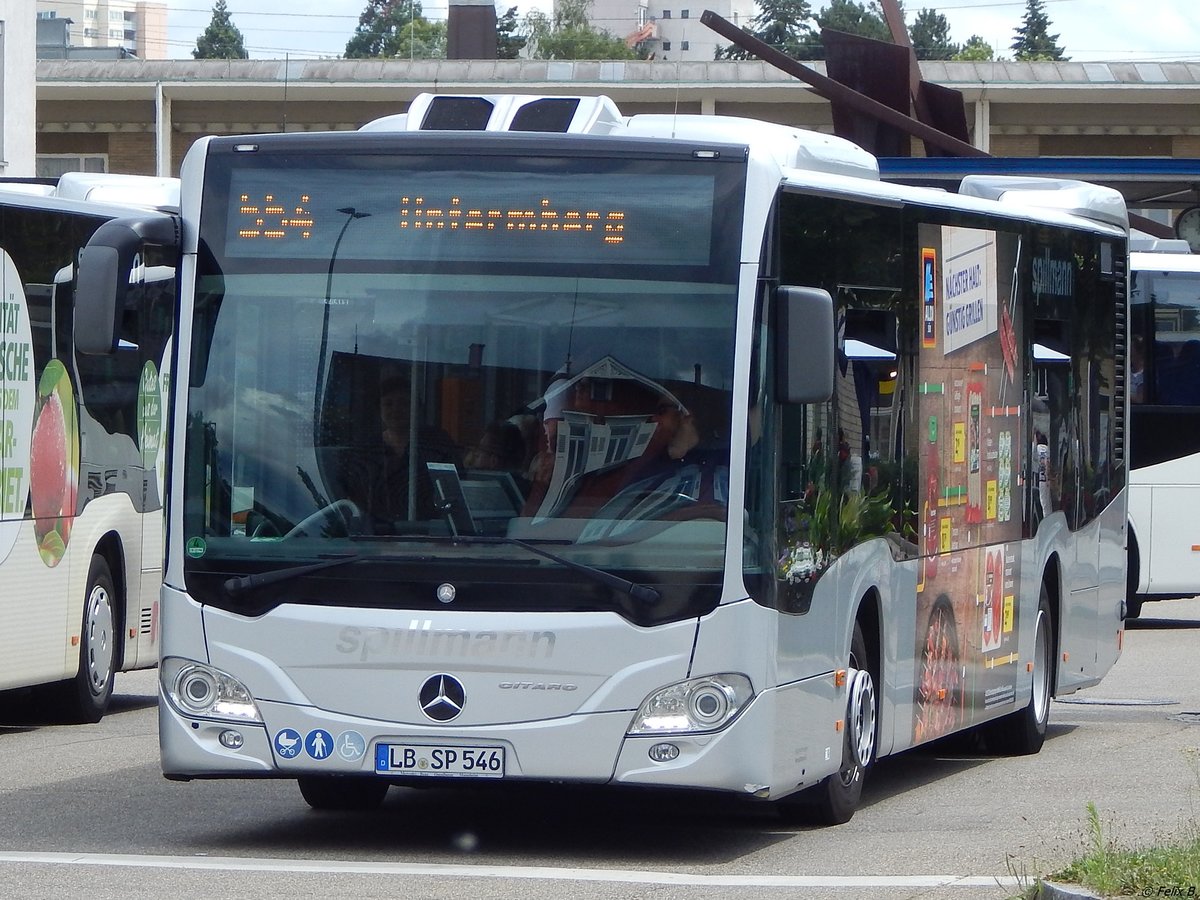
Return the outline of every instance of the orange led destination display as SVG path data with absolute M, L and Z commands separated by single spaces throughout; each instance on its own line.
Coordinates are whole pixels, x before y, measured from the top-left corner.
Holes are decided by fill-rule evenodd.
M 226 255 L 326 259 L 337 249 L 337 260 L 391 260 L 619 263 L 708 266 L 713 236 L 715 179 L 710 175 L 643 175 L 502 173 L 349 171 L 332 168 L 279 172 L 261 169 L 235 170 L 231 173 L 232 201 L 227 219 Z
M 532 234 L 542 232 L 562 232 L 584 237 L 596 237 L 609 246 L 621 244 L 624 240 L 625 210 L 559 209 L 547 198 L 542 198 L 534 208 L 503 209 L 464 206 L 460 197 L 452 197 L 447 208 L 426 204 L 424 197 L 401 197 L 399 229 L 477 229 L 494 230 L 499 228 L 509 232 Z
M 621 210 L 556 210 L 549 198 L 542 198 L 536 208 L 509 209 L 464 207 L 460 197 L 451 198 L 448 207 L 427 205 L 423 197 L 401 197 L 398 224 L 399 229 L 494 230 L 498 228 L 517 233 L 559 232 L 598 237 L 604 244 L 617 245 L 623 242 L 626 213 Z M 243 221 L 237 232 L 239 239 L 277 240 L 292 236 L 310 240 L 313 234 L 314 219 L 309 206 L 312 200 L 308 194 L 301 195 L 295 208 L 284 207 L 272 193 L 258 201 L 242 193 L 238 212 Z

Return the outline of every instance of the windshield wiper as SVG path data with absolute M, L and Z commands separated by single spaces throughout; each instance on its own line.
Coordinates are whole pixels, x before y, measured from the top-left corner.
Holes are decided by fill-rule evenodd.
M 251 575 L 229 578 L 222 584 L 228 596 L 235 599 L 242 594 L 267 585 L 283 582 L 314 572 L 354 562 L 365 558 L 359 554 L 349 554 L 326 559 L 316 563 L 287 567 Z
M 657 602 L 661 597 L 660 592 L 654 588 L 637 583 L 601 569 L 562 557 L 533 543 L 516 538 L 500 536 L 480 536 L 468 535 L 448 538 L 452 543 L 514 545 L 568 568 L 586 575 L 605 585 L 628 595 L 638 601 L 651 605 Z

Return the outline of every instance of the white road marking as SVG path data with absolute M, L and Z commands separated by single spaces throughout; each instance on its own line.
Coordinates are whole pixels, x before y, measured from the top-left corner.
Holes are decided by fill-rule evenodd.
M 521 879 L 695 886 L 864 888 L 985 887 L 1020 888 L 1021 880 L 1013 876 L 941 875 L 848 876 L 792 875 L 712 875 L 640 870 L 524 866 L 463 865 L 303 860 L 242 857 L 176 856 L 89 853 L 0 851 L 0 863 L 171 869 L 269 872 L 390 875 L 503 879 Z

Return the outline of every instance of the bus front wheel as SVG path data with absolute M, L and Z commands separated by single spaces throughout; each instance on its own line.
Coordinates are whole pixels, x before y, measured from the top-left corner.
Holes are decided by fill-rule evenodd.
M 386 780 L 362 776 L 346 776 L 328 775 L 324 776 L 302 776 L 298 778 L 298 786 L 305 801 L 314 810 L 366 811 L 379 808 L 390 785 Z
M 841 763 L 839 771 L 827 777 L 813 787 L 778 802 L 778 809 L 785 819 L 824 825 L 844 824 L 851 819 L 861 799 L 864 782 L 875 760 L 878 706 L 875 680 L 860 624 L 856 621 L 852 638 L 848 669 L 854 676 L 848 681 L 849 693 Z

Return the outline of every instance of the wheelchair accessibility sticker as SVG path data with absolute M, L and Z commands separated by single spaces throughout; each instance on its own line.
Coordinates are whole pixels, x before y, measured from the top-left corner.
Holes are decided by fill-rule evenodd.
M 336 751 L 339 757 L 350 762 L 362 759 L 366 751 L 366 740 L 361 734 L 355 731 L 344 731 L 337 738 Z

